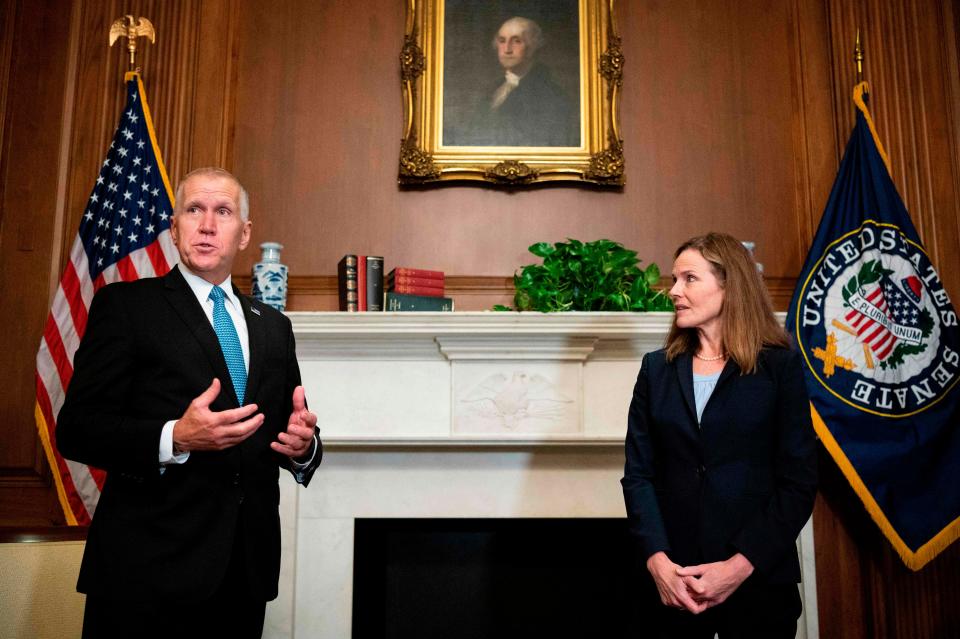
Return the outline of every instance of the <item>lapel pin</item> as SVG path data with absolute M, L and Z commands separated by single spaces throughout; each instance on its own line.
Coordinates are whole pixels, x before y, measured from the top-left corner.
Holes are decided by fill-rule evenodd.
M 251 312 L 256 315 L 260 316 L 261 314 L 261 312 L 257 309 L 253 307 L 251 307 Z

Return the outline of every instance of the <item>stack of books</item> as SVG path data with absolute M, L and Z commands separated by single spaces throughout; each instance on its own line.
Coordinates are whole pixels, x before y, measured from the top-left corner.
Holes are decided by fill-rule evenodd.
M 397 267 L 390 271 L 387 277 L 386 311 L 452 311 L 454 307 L 453 299 L 444 296 L 445 278 L 444 273 L 440 271 L 402 267 Z
M 382 311 L 384 299 L 384 258 L 380 256 L 369 256 L 348 254 L 343 257 L 338 264 L 338 279 L 339 307 L 341 311 L 355 312 L 374 311 Z

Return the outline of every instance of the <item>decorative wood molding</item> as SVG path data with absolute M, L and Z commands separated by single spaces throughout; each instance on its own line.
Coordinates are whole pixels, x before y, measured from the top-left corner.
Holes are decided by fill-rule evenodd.
M 445 293 L 456 300 L 460 297 L 504 297 L 512 299 L 514 293 L 513 276 L 452 276 L 448 275 L 445 279 Z M 334 307 L 338 293 L 336 276 L 291 275 L 288 282 L 288 301 L 300 299 L 334 298 Z M 779 311 L 785 311 L 792 297 L 796 282 L 796 278 L 764 278 L 775 309 Z M 251 288 L 251 277 L 247 274 L 233 274 L 233 281 L 242 292 L 249 292 Z M 672 282 L 667 276 L 660 279 L 660 287 L 668 290 Z M 319 306 L 315 308 L 295 307 L 299 311 L 321 310 Z M 292 309 L 295 305 L 287 303 Z
M 4 468 L 3 473 L 0 477 L 0 489 L 46 489 L 50 488 L 51 484 L 46 464 L 40 464 L 38 459 L 37 467 L 33 468 Z
M 88 527 L 84 526 L 35 526 L 31 527 L 19 526 L 4 527 L 0 526 L 0 543 L 42 543 L 72 541 L 85 541 L 87 537 Z

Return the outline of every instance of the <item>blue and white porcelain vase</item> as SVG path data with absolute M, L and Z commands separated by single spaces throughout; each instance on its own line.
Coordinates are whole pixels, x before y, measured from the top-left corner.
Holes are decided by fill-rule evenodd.
M 274 242 L 266 242 L 259 245 L 262 251 L 261 261 L 254 264 L 252 274 L 252 293 L 254 298 L 281 311 L 285 310 L 287 291 L 288 267 L 280 262 L 280 253 L 283 248 L 281 244 Z
M 755 252 L 756 246 L 755 242 L 751 241 L 742 241 L 741 243 L 748 251 L 752 259 L 754 259 L 755 264 L 759 273 L 763 276 L 764 272 L 764 268 L 763 264 L 756 261 L 755 256 Z

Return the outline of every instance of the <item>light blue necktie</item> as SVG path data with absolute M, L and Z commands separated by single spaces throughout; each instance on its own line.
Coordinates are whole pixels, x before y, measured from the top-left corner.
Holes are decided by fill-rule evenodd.
M 239 404 L 243 405 L 244 396 L 247 379 L 247 374 L 240 342 L 235 326 L 225 307 L 225 294 L 221 287 L 214 285 L 208 298 L 214 301 L 213 316 L 213 326 L 219 340 L 220 344 L 237 397 Z

